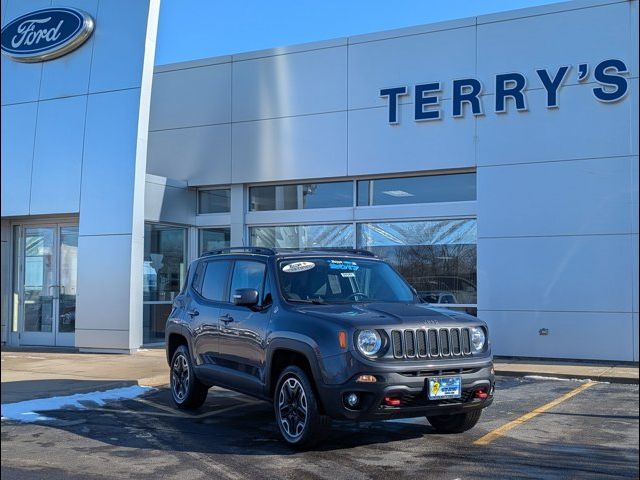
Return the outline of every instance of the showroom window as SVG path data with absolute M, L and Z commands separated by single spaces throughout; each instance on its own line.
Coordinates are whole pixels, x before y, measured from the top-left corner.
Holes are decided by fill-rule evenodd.
M 303 248 L 326 247 L 353 247 L 355 238 L 355 230 L 353 224 L 333 224 L 329 225 L 301 225 L 269 226 L 249 227 L 251 246 L 259 246 L 277 248 Z
M 230 228 L 222 227 L 217 227 L 215 228 L 202 228 L 198 230 L 199 236 L 198 241 L 199 255 L 205 252 L 222 248 L 226 248 L 230 246 Z
M 353 207 L 353 182 L 349 181 L 341 182 L 311 183 L 288 185 L 258 186 L 249 188 L 249 211 L 264 211 L 346 207 Z
M 223 188 L 221 189 L 214 189 L 198 190 L 198 214 L 224 213 L 230 213 L 230 188 Z
M 426 221 L 362 223 L 357 226 L 358 247 L 369 250 L 388 262 L 402 274 L 417 291 L 420 297 L 426 302 L 448 306 L 457 305 L 456 309 L 477 315 L 477 258 L 476 243 L 477 231 L 475 219 L 459 219 L 457 220 L 432 220 Z
M 363 206 L 446 202 L 465 201 L 476 201 L 476 173 L 459 173 L 457 174 L 449 174 L 407 177 L 361 180 L 357 181 L 357 206 Z
M 172 307 L 173 299 L 179 294 L 186 275 L 187 259 L 186 251 L 187 245 L 187 229 L 182 227 L 156 224 L 145 224 L 143 279 L 143 343 L 155 343 L 164 341 L 165 324 Z

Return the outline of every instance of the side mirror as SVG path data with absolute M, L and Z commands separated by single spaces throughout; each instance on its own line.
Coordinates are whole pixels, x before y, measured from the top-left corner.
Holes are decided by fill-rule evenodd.
M 251 308 L 257 306 L 259 299 L 259 293 L 256 289 L 248 288 L 241 288 L 235 290 L 233 294 L 233 303 L 238 306 L 243 306 Z

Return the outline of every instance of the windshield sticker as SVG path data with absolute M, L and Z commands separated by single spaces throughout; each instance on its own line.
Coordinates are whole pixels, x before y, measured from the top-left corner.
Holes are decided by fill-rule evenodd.
M 351 261 L 332 260 L 328 260 L 330 270 L 331 269 L 338 270 L 356 271 L 360 268 L 355 262 Z
M 285 265 L 282 267 L 282 271 L 288 273 L 294 273 L 303 272 L 314 268 L 316 263 L 305 261 L 296 262 Z
M 348 278 L 355 278 L 355 273 L 351 272 L 342 272 L 339 274 L 343 277 Z

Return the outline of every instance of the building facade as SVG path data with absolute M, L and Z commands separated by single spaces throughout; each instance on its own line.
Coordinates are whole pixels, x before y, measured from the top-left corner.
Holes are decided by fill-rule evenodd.
M 83 350 L 133 351 L 143 344 L 162 343 L 165 319 L 185 277 L 187 263 L 206 250 L 232 245 L 254 245 L 293 248 L 326 246 L 368 248 L 395 265 L 426 301 L 475 314 L 488 322 L 496 355 L 638 361 L 638 1 L 578 1 L 320 42 L 152 67 L 158 7 L 154 1 L 136 3 L 96 0 L 75 4 L 95 17 L 95 33 L 72 53 L 41 63 L 21 63 L 2 56 L 2 341 L 12 344 L 74 345 Z M 3 1 L 3 26 L 39 2 Z M 111 20 L 117 9 L 133 10 L 125 25 Z

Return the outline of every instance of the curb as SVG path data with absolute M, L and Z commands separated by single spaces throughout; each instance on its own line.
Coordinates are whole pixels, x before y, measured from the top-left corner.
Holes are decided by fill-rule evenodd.
M 515 377 L 534 376 L 543 376 L 567 379 L 572 379 L 589 380 L 612 383 L 637 385 L 640 383 L 638 377 L 621 377 L 602 375 L 588 375 L 578 374 L 556 373 L 536 371 L 524 371 L 504 370 L 500 370 L 499 367 L 495 367 L 495 371 L 496 375 Z

